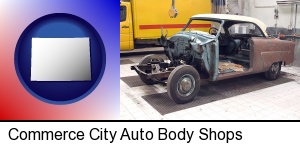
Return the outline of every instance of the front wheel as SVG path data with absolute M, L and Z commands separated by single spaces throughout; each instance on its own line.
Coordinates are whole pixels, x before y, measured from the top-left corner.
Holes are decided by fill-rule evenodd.
M 279 77 L 281 69 L 281 64 L 280 62 L 276 62 L 272 64 L 268 71 L 264 73 L 265 78 L 268 80 L 275 80 Z
M 198 72 L 194 67 L 187 65 L 180 65 L 175 68 L 171 73 L 168 79 L 167 84 L 167 92 L 170 98 L 174 101 L 179 104 L 187 103 L 193 100 L 197 95 L 200 89 L 200 76 Z

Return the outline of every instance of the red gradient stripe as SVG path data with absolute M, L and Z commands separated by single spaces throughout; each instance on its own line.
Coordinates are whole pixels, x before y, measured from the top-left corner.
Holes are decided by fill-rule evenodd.
M 158 24 L 154 25 L 139 25 L 139 29 L 161 29 L 161 27 L 166 28 L 182 28 L 187 24 Z M 211 24 L 190 24 L 188 28 L 210 28 L 211 26 Z

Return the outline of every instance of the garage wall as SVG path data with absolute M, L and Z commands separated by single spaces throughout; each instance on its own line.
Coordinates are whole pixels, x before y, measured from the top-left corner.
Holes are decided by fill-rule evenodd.
M 292 25 L 294 28 L 294 22 L 295 16 L 293 15 L 291 21 L 291 6 L 285 6 L 279 5 L 278 7 L 275 0 L 240 0 L 241 8 L 245 8 L 243 9 L 242 10 L 243 14 L 257 18 L 263 21 L 269 27 L 275 27 L 276 21 L 276 19 L 274 19 L 274 10 L 277 6 L 278 9 L 279 13 L 279 17 L 277 21 L 277 27 L 278 27 L 288 28 L 289 25 L 292 20 Z M 298 4 L 298 9 L 297 16 L 298 14 L 297 23 L 297 28 L 299 28 L 300 26 L 300 7 Z M 295 5 L 293 9 L 295 12 Z
M 295 12 L 295 5 L 293 9 L 292 6 L 283 6 L 281 5 L 277 6 L 276 0 L 238 0 L 243 15 L 254 17 L 259 19 L 265 23 L 268 27 L 268 33 L 272 34 L 276 33 L 275 29 L 276 19 L 274 19 L 274 9 L 277 8 L 279 12 L 279 16 L 277 20 L 277 32 L 280 32 L 286 34 L 294 34 L 294 30 L 289 29 L 294 28 L 295 20 L 295 13 L 291 14 L 293 13 L 291 11 Z M 294 42 L 296 42 L 295 53 L 295 58 L 294 65 L 299 66 L 300 66 L 300 41 L 299 39 Z M 297 19 L 296 24 L 297 32 L 295 33 L 300 34 L 300 5 L 298 5 Z

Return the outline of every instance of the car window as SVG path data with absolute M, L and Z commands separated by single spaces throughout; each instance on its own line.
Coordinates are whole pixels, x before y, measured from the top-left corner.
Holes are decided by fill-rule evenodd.
M 250 23 L 237 23 L 239 24 L 235 24 L 229 27 L 228 30 L 230 34 L 250 34 L 256 36 L 263 36 L 261 32 L 254 24 Z
M 120 22 L 122 22 L 126 20 L 126 6 L 120 6 Z

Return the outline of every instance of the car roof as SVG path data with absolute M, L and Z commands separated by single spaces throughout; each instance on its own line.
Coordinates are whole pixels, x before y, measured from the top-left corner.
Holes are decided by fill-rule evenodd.
M 255 18 L 251 17 L 238 15 L 224 14 L 198 14 L 193 16 L 192 15 L 192 19 L 209 20 L 214 21 L 218 21 L 220 22 L 221 20 L 230 21 L 247 22 L 249 22 L 257 25 L 262 31 L 267 38 L 268 34 L 266 32 L 266 28 L 267 28 L 265 24 L 261 21 Z

